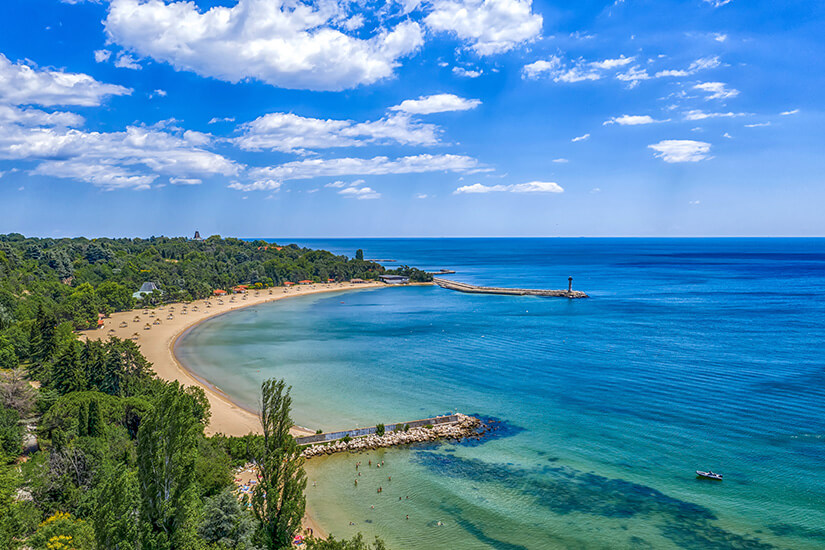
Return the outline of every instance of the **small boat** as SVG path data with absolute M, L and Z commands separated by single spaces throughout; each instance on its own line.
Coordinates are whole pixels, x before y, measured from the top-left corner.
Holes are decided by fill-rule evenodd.
M 701 471 L 697 470 L 696 473 L 697 477 L 714 480 L 720 481 L 724 479 L 722 474 L 715 473 L 711 471 Z

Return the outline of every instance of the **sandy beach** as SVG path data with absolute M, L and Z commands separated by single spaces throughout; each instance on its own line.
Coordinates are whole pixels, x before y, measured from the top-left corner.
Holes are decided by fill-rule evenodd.
M 81 338 L 104 339 L 114 336 L 123 339 L 135 339 L 142 353 L 153 366 L 153 370 L 161 378 L 168 381 L 176 380 L 185 386 L 198 386 L 204 389 L 211 405 L 211 419 L 206 431 L 209 435 L 217 433 L 233 436 L 241 436 L 250 433 L 260 433 L 260 423 L 257 415 L 237 405 L 218 389 L 188 371 L 175 357 L 174 346 L 177 339 L 188 329 L 209 318 L 243 308 L 291 297 L 328 292 L 382 288 L 388 287 L 381 283 L 356 283 L 339 283 L 303 285 L 290 288 L 276 287 L 270 289 L 250 290 L 244 294 L 236 294 L 185 303 L 166 304 L 152 309 L 139 309 L 115 313 L 104 320 L 104 325 L 100 329 L 81 331 Z M 304 435 L 315 433 L 295 426 L 293 435 Z

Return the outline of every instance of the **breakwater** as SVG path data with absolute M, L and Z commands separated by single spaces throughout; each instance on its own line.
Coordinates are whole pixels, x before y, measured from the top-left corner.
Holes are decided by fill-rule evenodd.
M 456 414 L 409 422 L 386 425 L 383 434 L 379 436 L 377 427 L 366 428 L 295 438 L 299 445 L 307 445 L 302 454 L 305 458 L 309 458 L 343 452 L 357 452 L 380 448 L 445 439 L 463 439 L 469 437 L 480 437 L 486 430 L 479 419 L 461 414 Z
M 580 298 L 587 298 L 588 296 L 585 292 L 572 290 L 528 289 L 506 288 L 477 286 L 445 279 L 434 277 L 433 282 L 439 286 L 446 289 L 469 293 L 508 295 L 523 296 L 562 297 L 573 299 Z

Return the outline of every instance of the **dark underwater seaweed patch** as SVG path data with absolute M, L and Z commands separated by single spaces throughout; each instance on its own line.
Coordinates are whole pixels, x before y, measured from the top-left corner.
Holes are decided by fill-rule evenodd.
M 628 518 L 646 516 L 654 520 L 664 536 L 683 548 L 691 548 L 761 550 L 774 547 L 755 538 L 739 535 L 715 526 L 712 522 L 717 519 L 711 510 L 701 505 L 676 499 L 650 487 L 622 479 L 612 479 L 592 473 L 586 473 L 565 467 L 542 466 L 530 469 L 499 463 L 488 463 L 480 460 L 421 451 L 415 454 L 415 460 L 429 469 L 448 477 L 471 480 L 478 483 L 495 483 L 522 491 L 532 496 L 536 506 L 545 508 L 557 515 L 578 513 L 613 518 Z

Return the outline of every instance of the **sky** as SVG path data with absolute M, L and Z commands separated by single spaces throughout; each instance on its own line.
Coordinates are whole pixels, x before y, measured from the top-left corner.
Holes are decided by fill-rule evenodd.
M 563 0 L 394 0 L 387 2 L 360 0 L 2 0 L 0 14 L 0 231 L 39 236 L 131 236 L 211 234 L 244 237 L 587 236 L 824 236 L 825 225 L 825 3 L 811 0 Z

